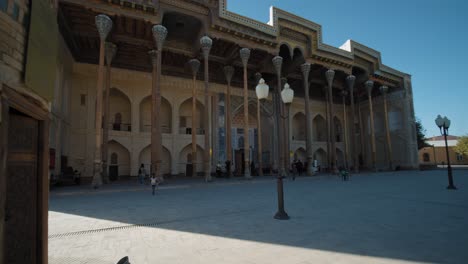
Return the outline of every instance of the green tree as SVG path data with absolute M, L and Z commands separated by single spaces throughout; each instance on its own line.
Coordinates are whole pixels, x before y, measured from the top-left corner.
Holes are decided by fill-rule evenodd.
M 416 128 L 417 138 L 418 150 L 423 148 L 429 146 L 426 142 L 425 139 L 425 135 L 426 131 L 421 123 L 421 120 L 418 118 L 416 118 L 415 124 Z
M 455 152 L 456 152 L 463 155 L 468 156 L 468 135 L 466 135 L 458 138 L 458 142 L 456 146 L 454 148 Z

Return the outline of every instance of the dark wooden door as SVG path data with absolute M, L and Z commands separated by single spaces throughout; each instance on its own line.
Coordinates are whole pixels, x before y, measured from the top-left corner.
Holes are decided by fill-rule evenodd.
M 118 178 L 118 165 L 110 165 L 109 168 L 109 179 L 112 181 L 116 181 Z
M 38 181 L 37 177 L 38 173 L 38 166 L 37 162 L 38 154 L 38 136 L 39 122 L 32 118 L 16 113 L 10 113 L 8 137 L 8 151 L 6 207 L 5 234 L 5 263 L 23 263 L 34 264 L 38 262 L 37 257 L 39 252 L 37 250 L 38 233 L 37 226 L 37 203 L 38 199 L 37 192 Z

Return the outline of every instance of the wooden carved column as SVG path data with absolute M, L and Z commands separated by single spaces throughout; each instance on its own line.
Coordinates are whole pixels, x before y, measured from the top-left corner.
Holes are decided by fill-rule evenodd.
M 197 126 L 196 121 L 197 123 L 196 116 L 197 113 L 196 108 L 197 99 L 196 92 L 196 76 L 199 69 L 200 63 L 200 61 L 196 59 L 193 59 L 189 61 L 189 62 L 192 72 L 192 122 L 191 134 L 192 138 L 192 177 L 195 177 L 197 174 L 197 160 L 198 162 L 197 155 Z
M 346 99 L 348 92 L 344 90 L 341 93 L 343 100 L 343 108 L 344 124 L 343 128 L 344 134 L 345 155 L 344 165 L 345 165 L 346 170 L 348 170 L 348 159 L 349 155 L 348 146 L 348 141 L 347 126 L 348 128 L 347 121 L 346 103 Z
M 260 101 L 257 97 L 257 136 L 258 146 L 257 150 L 258 158 L 258 174 L 259 176 L 263 176 L 263 168 L 262 149 L 262 138 L 261 119 L 261 108 Z M 262 77 L 262 76 L 258 71 L 255 75 L 256 83 L 258 83 Z
M 330 125 L 330 132 L 331 142 L 330 140 L 331 155 L 332 161 L 331 159 L 332 172 L 335 173 L 337 172 L 336 161 L 336 148 L 335 143 L 336 139 L 335 132 L 334 118 L 335 114 L 334 113 L 333 92 L 333 81 L 335 73 L 333 70 L 330 69 L 326 71 L 326 77 L 328 85 L 329 102 L 330 112 L 330 121 L 329 119 Z
M 386 86 L 380 86 L 380 90 L 383 96 L 384 106 L 384 113 L 385 123 L 386 137 L 388 160 L 389 170 L 393 170 L 393 159 L 392 152 L 391 139 L 389 125 L 388 116 L 387 101 L 387 97 L 388 87 Z
M 352 116 L 351 117 L 351 141 L 353 145 L 353 164 L 354 172 L 359 172 L 359 157 L 357 149 L 358 144 L 356 140 L 355 131 L 356 118 L 355 115 L 354 91 L 355 76 L 351 75 L 348 75 L 346 79 L 347 87 L 348 85 L 348 90 L 350 95 L 351 111 Z
M 369 105 L 370 120 L 371 140 L 371 148 L 372 156 L 371 154 L 372 162 L 372 170 L 376 170 L 376 150 L 374 122 L 373 112 L 372 97 L 372 91 L 374 86 L 374 82 L 370 80 L 367 80 L 365 84 L 367 92 Z
M 231 83 L 232 77 L 234 73 L 234 67 L 230 66 L 225 66 L 223 69 L 227 82 L 227 90 L 225 108 L 225 119 L 226 141 L 226 153 L 227 161 L 229 162 L 230 166 L 229 170 L 227 172 L 228 177 L 232 176 L 231 175 L 232 161 L 232 145 L 231 126 L 232 122 L 231 117 Z
M 161 73 L 162 47 L 167 35 L 167 29 L 161 25 L 154 25 L 152 29 L 153 37 L 156 44 L 157 50 L 153 50 L 149 52 L 153 66 L 152 91 L 151 135 L 151 174 L 153 175 L 161 181 L 163 180 L 161 173 L 161 169 L 162 139 L 160 118 L 161 106 L 161 87 L 160 83 L 161 77 Z
M 209 78 L 208 65 L 209 55 L 212 44 L 212 39 L 207 36 L 203 36 L 200 40 L 200 42 L 204 58 L 204 78 L 205 82 L 204 95 L 204 149 L 204 167 L 205 181 L 209 183 L 212 179 L 211 174 L 211 150 L 210 145 L 209 122 L 209 93 L 208 95 L 209 87 Z
M 332 159 L 331 152 L 331 129 L 330 124 L 331 126 L 330 117 L 330 111 L 329 96 L 328 91 L 326 87 L 323 87 L 323 90 L 325 94 L 326 108 L 326 118 L 327 140 L 326 144 L 327 152 L 327 170 L 330 171 L 331 171 L 331 163 Z
M 314 174 L 313 167 L 313 163 L 312 140 L 312 118 L 310 109 L 309 86 L 308 80 L 311 66 L 308 62 L 301 65 L 301 69 L 303 76 L 303 82 L 305 94 L 304 98 L 305 100 L 306 127 L 306 141 L 307 163 L 307 175 L 311 176 Z
M 244 177 L 247 179 L 251 179 L 250 164 L 250 155 L 249 132 L 248 108 L 248 93 L 247 70 L 247 63 L 250 56 L 250 50 L 247 48 L 242 48 L 240 51 L 240 56 L 242 61 L 243 67 L 243 73 L 244 87 L 243 91 L 244 111 L 244 167 L 245 165 L 244 172 Z
M 94 168 L 92 184 L 93 188 L 97 188 L 101 186 L 103 181 L 102 176 L 102 149 L 101 151 L 102 143 L 102 102 L 103 86 L 104 62 L 105 40 L 112 27 L 112 21 L 107 15 L 100 14 L 95 17 L 95 21 L 97 29 L 99 34 L 100 40 L 99 63 L 97 80 L 96 89 L 97 94 L 96 99 L 96 114 L 95 123 L 96 135 L 95 139 L 96 147 L 95 145 L 94 164 Z
M 105 57 L 107 65 L 106 74 L 106 85 L 104 99 L 103 130 L 103 142 L 102 149 L 103 171 L 103 176 L 104 182 L 109 183 L 108 166 L 108 147 L 109 129 L 109 125 L 110 103 L 109 98 L 111 82 L 111 64 L 117 50 L 117 48 L 115 44 L 106 41 L 105 46 Z
M 358 95 L 358 101 L 357 99 L 358 107 L 358 116 L 359 122 L 360 138 L 361 154 L 363 161 L 366 161 L 367 159 L 367 151 L 365 146 L 366 146 L 364 138 L 364 127 L 363 122 L 361 109 L 362 107 L 362 100 L 361 100 Z

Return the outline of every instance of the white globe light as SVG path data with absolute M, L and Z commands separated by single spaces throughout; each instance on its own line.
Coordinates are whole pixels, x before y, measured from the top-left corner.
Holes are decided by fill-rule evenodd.
M 450 124 L 451 122 L 445 115 L 444 120 L 444 126 L 447 130 L 450 126 Z
M 262 77 L 259 81 L 258 85 L 256 87 L 256 94 L 258 99 L 260 100 L 265 99 L 268 97 L 269 87 L 265 82 L 265 81 Z
M 288 83 L 287 82 L 284 86 L 284 88 L 281 93 L 281 96 L 283 103 L 288 104 L 292 103 L 294 96 L 294 92 L 290 87 Z
M 440 128 L 443 127 L 444 123 L 444 119 L 440 116 L 442 115 L 438 115 L 436 119 L 435 120 L 436 125 Z

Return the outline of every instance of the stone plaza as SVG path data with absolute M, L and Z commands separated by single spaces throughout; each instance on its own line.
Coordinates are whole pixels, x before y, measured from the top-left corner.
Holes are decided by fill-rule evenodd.
M 325 263 L 466 263 L 468 256 L 468 180 L 467 170 L 454 170 L 454 180 L 458 190 L 446 190 L 447 180 L 446 170 L 428 171 L 407 171 L 380 173 L 363 173 L 351 176 L 349 181 L 342 181 L 339 177 L 326 174 L 314 177 L 298 177 L 295 181 L 285 179 L 285 209 L 292 219 L 283 221 L 272 218 L 277 208 L 276 183 L 274 177 L 256 177 L 252 180 L 222 179 L 209 183 L 192 180 L 168 180 L 152 197 L 150 187 L 131 182 L 108 185 L 96 191 L 86 187 L 65 187 L 51 191 L 49 213 L 49 263 L 115 263 L 124 256 L 129 256 L 131 263 Z

